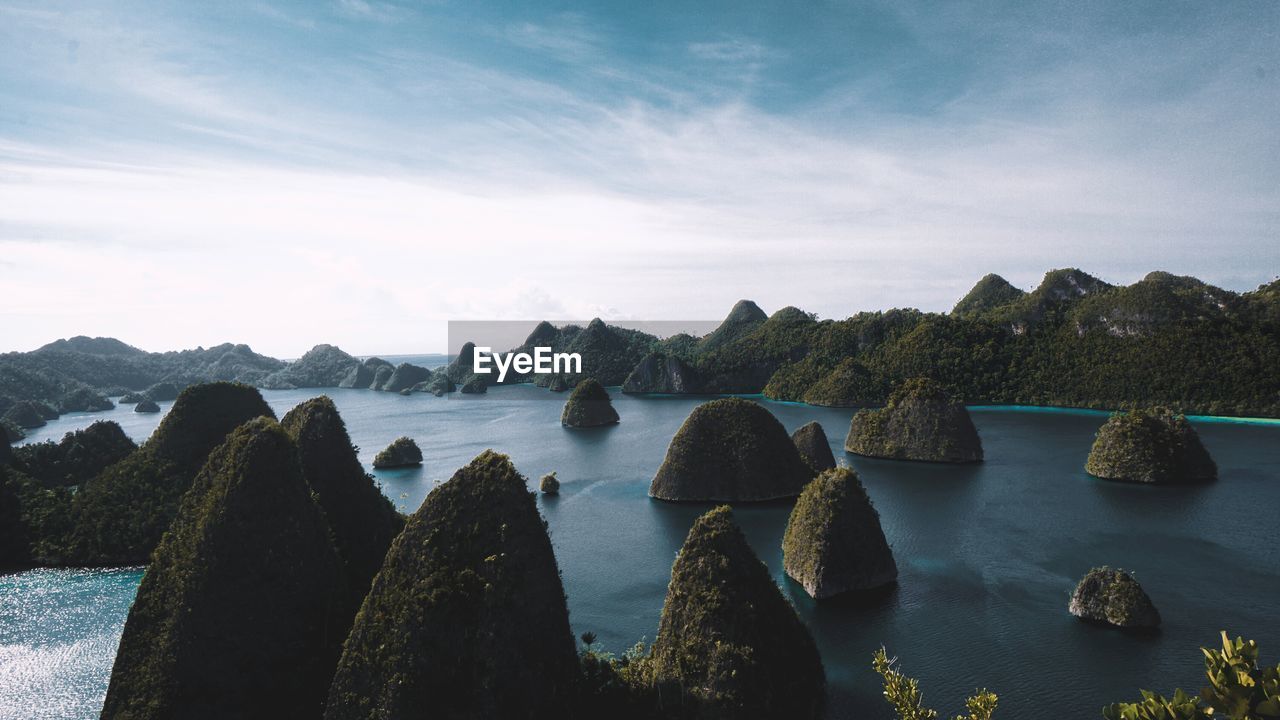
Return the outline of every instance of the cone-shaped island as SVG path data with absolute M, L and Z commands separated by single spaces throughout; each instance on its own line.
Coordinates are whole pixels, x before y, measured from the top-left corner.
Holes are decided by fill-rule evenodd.
M 342 623 L 334 615 L 343 594 L 339 564 L 324 517 L 301 474 L 293 441 L 275 421 L 263 417 L 238 428 L 211 456 L 184 499 L 174 523 L 152 557 L 126 622 L 102 713 L 103 720 L 185 718 L 274 718 L 319 715 L 340 647 L 332 631 Z
M 984 458 L 981 441 L 964 405 L 950 397 L 940 384 L 930 379 L 916 378 L 903 383 L 891 394 L 887 406 L 878 410 L 861 410 L 853 416 L 845 445 L 846 452 L 873 457 L 934 462 L 955 463 L 979 462 Z
M 836 467 L 836 462 L 824 429 L 818 422 L 813 421 L 797 429 L 791 436 L 792 440 L 804 460 L 816 474 Z
M 379 469 L 414 467 L 421 465 L 423 461 L 423 456 L 421 451 L 414 440 L 408 437 L 402 436 L 394 441 L 375 456 L 373 466 Z
M 1113 414 L 1098 432 L 1085 466 L 1087 473 L 1103 479 L 1155 484 L 1192 483 L 1215 480 L 1218 469 L 1201 442 L 1197 433 L 1185 417 L 1162 408 Z
M 664 707 L 684 706 L 689 717 L 821 718 L 825 699 L 825 675 L 818 652 L 810 634 L 745 539 L 727 506 L 718 507 L 696 520 L 675 561 L 651 657 L 653 678 Z
M 848 468 L 836 468 L 825 472 L 806 486 L 792 511 L 783 539 L 784 568 L 787 575 L 799 582 L 813 598 L 823 599 L 851 591 L 873 590 L 894 582 L 897 577 L 897 567 L 879 520 L 879 516 L 856 473 Z
M 586 378 L 577 384 L 564 406 L 561 419 L 562 425 L 579 428 L 611 425 L 619 422 L 619 415 L 613 407 L 608 392 L 599 382 L 592 378 Z
M 1091 570 L 1078 584 L 1071 597 L 1068 609 L 1071 614 L 1085 620 L 1104 623 L 1123 628 L 1151 628 L 1159 625 L 1162 619 L 1149 597 L 1133 576 L 1122 570 L 1104 567 Z
M 677 501 L 763 501 L 797 496 L 814 474 L 805 462 L 783 426 L 767 409 L 755 402 L 738 398 L 725 398 L 711 401 L 696 407 L 670 442 L 664 461 L 651 483 L 650 495 L 659 499 Z
M 330 692 L 326 720 L 420 717 L 428 710 L 434 718 L 554 718 L 569 715 L 578 665 L 564 594 L 550 540 L 527 483 L 506 456 L 487 450 L 429 494 L 392 546 L 348 638 Z

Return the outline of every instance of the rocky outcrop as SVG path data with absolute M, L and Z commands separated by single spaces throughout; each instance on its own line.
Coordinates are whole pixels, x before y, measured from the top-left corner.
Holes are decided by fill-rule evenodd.
M 1211 481 L 1217 478 L 1217 467 L 1200 440 L 1196 431 L 1185 417 L 1162 408 L 1113 414 L 1098 432 L 1085 466 L 1087 473 L 1104 479 L 1156 484 L 1190 483 Z
M 460 392 L 464 394 L 483 394 L 487 393 L 488 383 L 483 375 L 477 374 L 471 376 L 461 385 Z
M 144 399 L 135 404 L 134 412 L 139 413 L 156 413 L 160 412 L 160 408 L 157 403 L 149 399 Z
M 1002 277 L 996 274 L 987 274 L 953 307 L 952 314 L 959 316 L 977 314 L 1014 302 L 1026 295 L 1025 291 L 1014 286 Z
M 399 392 L 406 390 L 419 383 L 429 381 L 432 376 L 432 371 L 426 368 L 407 363 L 403 363 L 396 367 L 381 389 L 387 392 Z
M 608 393 L 602 385 L 594 379 L 588 377 L 577 384 L 564 406 L 561 419 L 562 425 L 578 428 L 604 426 L 619 423 L 619 415 L 613 407 Z
M 813 474 L 783 427 L 769 411 L 755 402 L 738 398 L 725 398 L 711 401 L 696 407 L 670 442 L 664 461 L 651 483 L 650 496 L 660 499 L 679 501 L 760 501 L 798 496 Z
M 176 400 L 183 388 L 177 384 L 172 382 L 161 382 L 153 385 L 146 390 L 144 394 L 147 398 L 157 402 L 163 402 Z
M 698 342 L 698 353 L 707 353 L 732 343 L 748 335 L 767 320 L 768 316 L 757 304 L 750 300 L 743 299 L 737 302 L 721 324 L 713 331 Z
M 394 373 L 394 368 L 390 364 L 376 367 L 369 389 L 377 391 L 383 390 L 386 384 L 390 381 L 391 377 Z
M 211 452 L 238 426 L 261 415 L 274 419 L 274 414 L 256 389 L 248 386 L 221 382 L 191 386 L 181 393 L 148 441 L 134 453 L 83 484 L 72 500 L 72 538 L 64 562 L 93 566 L 144 565 L 177 512 L 179 501 Z
M 680 717 L 820 718 L 825 703 L 825 674 L 813 639 L 739 530 L 728 507 L 723 506 L 706 513 L 694 523 L 674 563 L 656 639 L 650 657 L 652 675 L 664 708 L 680 708 Z
M 350 369 L 347 374 L 339 383 L 339 388 L 353 388 L 366 389 L 371 387 L 380 368 L 386 367 L 391 368 L 391 363 L 376 357 L 370 357 Z
M 331 635 L 342 594 L 339 564 L 324 517 L 301 474 L 293 441 L 273 420 L 261 418 L 238 429 L 211 454 L 144 575 L 122 635 L 101 717 L 110 720 L 316 717 L 320 713 L 337 656 L 338 641 Z
M 402 436 L 394 441 L 374 457 L 373 466 L 380 469 L 407 467 L 414 467 L 422 464 L 423 458 L 421 451 L 413 439 Z
M 359 363 L 355 358 L 332 345 L 321 344 L 314 347 L 297 360 L 262 379 L 260 383 L 261 387 L 275 389 L 337 387 Z
M 422 392 L 428 392 L 438 397 L 457 391 L 457 387 L 445 372 L 437 372 L 433 374 L 432 378 L 422 385 Z
M 903 383 L 890 397 L 886 407 L 879 410 L 862 410 L 853 416 L 844 449 L 856 454 L 882 458 L 951 463 L 980 462 L 984 458 L 981 441 L 964 405 L 950 397 L 941 385 L 931 380 L 917 378 Z
M 560 487 L 560 483 L 554 471 L 543 475 L 540 479 L 540 491 L 545 494 L 558 494 Z
M 487 450 L 430 493 L 395 541 L 348 638 L 330 692 L 325 720 L 418 717 L 426 710 L 441 718 L 556 718 L 569 716 L 578 666 L 563 589 L 549 537 L 526 482 L 507 457 Z
M 697 392 L 700 385 L 696 370 L 678 357 L 657 352 L 646 354 L 627 377 L 622 386 L 623 393 L 644 393 L 667 394 L 692 393 Z
M 48 420 L 58 418 L 57 412 L 49 412 L 46 406 L 34 401 L 18 401 L 4 414 L 4 419 L 22 429 L 32 429 L 45 426 Z
M 58 404 L 61 413 L 74 412 L 100 412 L 110 410 L 116 407 L 109 399 L 86 387 L 79 387 L 63 395 Z
M 466 383 L 474 374 L 474 352 L 476 345 L 469 341 L 463 344 L 458 353 L 449 363 L 445 369 L 444 373 L 453 382 L 460 385 Z
M 825 471 L 806 486 L 792 511 L 783 539 L 784 567 L 786 574 L 802 585 L 808 594 L 816 599 L 822 599 L 848 592 L 872 590 L 897 581 L 897 566 L 881 526 L 879 517 L 856 472 L 848 468 L 838 468 Z
M 281 424 L 297 445 L 303 478 L 315 496 L 329 524 L 350 594 L 344 618 L 349 625 L 384 559 L 390 544 L 403 527 L 403 519 L 362 466 L 338 410 L 330 398 L 322 396 L 305 402 L 286 413 Z M 340 636 L 345 636 L 348 626 L 336 630 Z
M 1146 593 L 1132 575 L 1122 570 L 1103 567 L 1094 569 L 1087 573 L 1074 590 L 1068 606 L 1070 614 L 1085 620 L 1103 623 L 1123 628 L 1156 628 L 1161 621 L 1160 615 Z
M 129 404 L 135 404 L 147 398 L 145 394 L 140 392 L 127 392 L 119 398 L 118 403 L 122 405 Z
M 837 467 L 836 462 L 825 431 L 818 422 L 813 421 L 797 429 L 791 436 L 792 440 L 803 459 L 815 474 Z
M 126 458 L 138 448 L 116 422 L 100 420 L 83 429 L 66 433 L 59 442 L 49 441 L 24 445 L 14 451 L 16 463 L 26 475 L 37 480 L 45 488 L 78 486 L 96 476 L 106 468 Z

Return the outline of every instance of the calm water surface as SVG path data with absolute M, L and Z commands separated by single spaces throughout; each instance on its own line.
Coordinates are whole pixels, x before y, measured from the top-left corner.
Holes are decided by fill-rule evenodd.
M 975 687 L 988 687 L 1001 695 L 999 716 L 1009 718 L 1098 718 L 1103 703 L 1136 698 L 1138 688 L 1200 687 L 1202 660 L 1197 646 L 1215 643 L 1220 628 L 1259 640 L 1266 661 L 1280 655 L 1280 427 L 1202 422 L 1196 425 L 1220 468 L 1220 481 L 1205 487 L 1154 488 L 1108 483 L 1089 478 L 1081 469 L 1101 415 L 980 408 L 973 413 L 989 459 L 978 467 L 955 467 L 850 458 L 871 493 L 900 567 L 899 585 L 874 604 L 816 604 L 782 573 L 780 545 L 790 503 L 737 507 L 736 514 L 751 542 L 810 627 L 821 649 L 830 685 L 831 717 L 891 718 L 869 664 L 872 652 L 883 644 L 920 680 L 928 702 L 950 717 Z M 367 467 L 376 451 L 403 433 L 415 438 L 427 459 L 422 469 L 374 472 L 386 493 L 404 512 L 416 509 L 430 490 L 486 447 L 507 452 L 532 482 L 554 469 L 562 483 L 560 497 L 540 497 L 564 579 L 574 631 L 595 631 L 606 649 L 620 652 L 642 638 L 653 641 L 672 562 L 694 518 L 710 505 L 653 502 L 646 490 L 672 435 L 701 397 L 638 398 L 612 393 L 623 423 L 601 430 L 565 430 L 557 422 L 564 397 L 529 387 L 509 387 L 481 396 L 404 396 L 357 390 L 330 390 Z M 43 570 L 0 577 L 0 717 L 96 718 L 116 644 L 140 571 L 101 572 Z M 1165 626 L 1154 636 L 1136 636 L 1082 624 L 1066 613 L 1068 595 L 1083 572 L 1102 563 L 1133 570 L 1161 610 Z M 823 423 L 839 458 L 851 411 L 764 402 L 790 431 L 812 419 Z M 31 440 L 48 439 L 101 418 L 117 419 L 134 439 L 143 440 L 160 420 L 125 407 L 109 413 L 69 415 L 32 434 Z M 319 390 L 263 392 L 279 416 Z

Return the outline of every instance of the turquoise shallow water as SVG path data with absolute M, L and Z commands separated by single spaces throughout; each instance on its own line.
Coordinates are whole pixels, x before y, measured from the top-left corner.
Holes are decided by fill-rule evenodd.
M 1137 697 L 1138 687 L 1200 686 L 1200 645 L 1215 643 L 1219 628 L 1258 639 L 1267 660 L 1280 654 L 1280 441 L 1280 426 L 1196 422 L 1202 438 L 1220 466 L 1221 480 L 1204 487 L 1152 488 L 1101 482 L 1086 476 L 1081 466 L 1104 413 L 980 408 L 974 414 L 989 460 L 978 467 L 953 467 L 852 458 L 878 508 L 901 570 L 900 584 L 890 595 L 870 605 L 816 604 L 782 574 L 780 543 L 790 503 L 739 507 L 736 514 L 754 547 L 813 631 L 828 669 L 832 717 L 889 718 L 868 660 L 882 643 L 921 681 L 928 701 L 950 716 L 974 687 L 987 686 L 1001 695 L 1000 718 L 1097 718 L 1104 702 Z M 487 446 L 507 452 L 530 479 L 555 469 L 563 483 L 559 498 L 540 497 L 563 575 L 575 632 L 593 630 L 608 650 L 619 651 L 655 633 L 672 560 L 694 518 L 710 506 L 652 502 L 646 490 L 672 435 L 700 398 L 614 396 L 622 424 L 592 431 L 562 429 L 557 420 L 564 397 L 529 387 L 508 387 L 480 396 L 403 396 L 356 390 L 331 390 L 367 466 L 376 451 L 402 433 L 416 438 L 427 460 L 423 469 L 375 472 L 387 495 L 406 511 L 416 509 L 429 490 Z M 0 717 L 94 717 L 103 693 L 118 632 L 139 577 L 137 570 L 112 573 L 43 571 L 0 577 Z M 1162 632 L 1143 638 L 1082 624 L 1065 613 L 1067 598 L 1078 577 L 1101 563 L 1134 570 L 1166 620 Z M 838 456 L 851 411 L 765 401 L 789 431 L 812 419 L 823 422 Z M 144 439 L 160 420 L 122 408 L 108 414 L 66 416 L 32 438 L 55 437 L 100 418 L 120 419 L 132 437 Z M 316 390 L 264 392 L 280 416 Z

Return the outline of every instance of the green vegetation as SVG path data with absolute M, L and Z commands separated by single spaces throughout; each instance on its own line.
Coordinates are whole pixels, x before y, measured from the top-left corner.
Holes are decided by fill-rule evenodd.
M 797 429 L 791 437 L 801 456 L 815 474 L 837 467 L 825 431 L 819 423 L 813 421 Z
M 791 512 L 782 543 L 785 573 L 805 587 L 807 593 L 816 599 L 823 599 L 851 591 L 873 590 L 893 582 L 897 579 L 897 567 L 881 526 L 879 517 L 856 472 L 848 468 L 838 468 L 825 471 L 806 486 Z
M 8 423 L 23 429 L 33 429 L 41 427 L 47 424 L 47 420 L 56 418 L 58 413 L 50 411 L 39 402 L 29 401 L 20 401 L 12 405 L 4 415 L 4 420 Z
M 421 451 L 414 440 L 408 437 L 403 436 L 398 438 L 376 455 L 373 462 L 375 468 L 388 468 L 411 467 L 421 465 L 423 461 L 423 456 Z
M 47 488 L 78 486 L 94 477 L 107 467 L 124 459 L 138 448 L 125 434 L 119 425 L 111 421 L 97 421 L 86 428 L 67 433 L 60 442 L 49 441 L 24 445 L 13 450 L 14 462 L 18 469 Z
M 979 314 L 993 309 L 1011 304 L 1021 299 L 1026 293 L 1012 285 L 1002 277 L 996 274 L 987 274 L 953 307 L 952 314 L 958 316 Z
M 892 394 L 885 408 L 878 410 L 861 410 L 853 416 L 845 445 L 845 451 L 867 456 L 895 459 L 956 463 L 980 462 L 984 457 L 981 441 L 964 405 L 949 396 L 941 383 L 925 378 L 914 378 L 903 383 Z
M 418 383 L 429 381 L 432 377 L 432 370 L 407 363 L 400 363 L 394 370 L 380 389 L 389 392 L 400 392 L 411 388 Z
M 758 501 L 795 497 L 814 475 L 781 424 L 768 410 L 757 403 L 739 398 L 725 398 L 710 401 L 695 408 L 672 439 L 663 462 L 651 483 L 650 496 L 660 499 L 678 501 Z
M 540 479 L 539 487 L 541 492 L 545 494 L 558 494 L 560 488 L 560 484 L 555 471 L 543 475 Z
M 619 417 L 611 402 L 609 394 L 599 382 L 592 378 L 587 378 L 578 382 L 564 406 L 561 419 L 562 424 L 571 427 L 593 427 L 619 423 Z
M 1106 720 L 1261 720 L 1280 717 L 1280 666 L 1262 667 L 1258 663 L 1259 650 L 1255 642 L 1237 637 L 1233 642 L 1225 631 L 1221 632 L 1222 650 L 1202 648 L 1209 683 L 1196 698 L 1178 688 L 1170 699 L 1147 690 L 1141 691 L 1142 700 L 1135 703 L 1118 703 L 1105 707 L 1102 714 Z
M 605 386 L 621 385 L 644 356 L 656 347 L 658 341 L 654 336 L 639 331 L 607 325 L 597 317 L 584 326 L 573 325 L 557 328 L 546 322 L 540 323 L 521 346 L 514 348 L 511 352 L 531 352 L 535 346 L 550 347 L 552 352 L 578 353 L 582 360 L 582 373 L 563 377 L 564 382 L 572 386 L 583 378 L 595 378 Z M 507 384 L 531 381 L 543 388 L 555 382 L 557 374 L 525 375 L 509 372 L 505 380 Z
M 1099 430 L 1086 462 L 1085 469 L 1089 474 L 1106 479 L 1145 483 L 1184 483 L 1210 481 L 1217 477 L 1217 467 L 1199 439 L 1198 433 L 1185 418 L 1163 407 L 1113 414 Z
M 109 399 L 86 387 L 81 386 L 64 394 L 57 404 L 61 413 L 74 412 L 99 412 L 113 409 L 114 405 Z
M 338 383 L 338 387 L 345 388 L 381 389 L 381 384 L 376 388 L 372 387 L 376 377 L 381 368 L 391 368 L 391 363 L 376 357 L 371 357 L 351 367 L 342 380 Z
M 344 637 L 391 544 L 405 522 L 363 468 L 339 412 L 330 397 L 322 396 L 304 402 L 288 412 L 280 423 L 296 443 L 303 477 L 325 515 L 340 559 L 349 593 L 349 600 L 344 617 L 348 625 L 334 631 Z
M 675 561 L 656 640 L 644 669 L 663 713 L 670 717 L 709 718 L 821 718 L 825 702 L 825 673 L 811 636 L 751 549 L 727 506 L 721 506 L 700 517 L 693 525 Z
M 885 649 L 881 648 L 873 657 L 872 667 L 884 679 L 884 698 L 894 709 L 899 720 L 933 720 L 938 717 L 938 712 L 923 705 L 923 698 L 916 679 L 905 676 L 895 667 L 897 658 L 889 658 Z M 955 720 L 990 720 L 998 704 L 998 695 L 982 688 L 965 701 L 969 715 L 957 715 Z
M 160 408 L 157 403 L 147 398 L 145 398 L 135 404 L 134 413 L 156 413 L 160 412 Z
M 272 373 L 258 383 L 260 387 L 272 389 L 283 389 L 321 387 L 336 387 L 345 380 L 352 369 L 360 363 L 355 358 L 332 345 L 321 344 L 314 347 L 297 360 Z
M 338 615 L 344 592 L 339 564 L 323 513 L 303 478 L 293 440 L 275 421 L 260 417 L 235 430 L 211 455 L 184 499 L 175 520 L 152 557 L 126 622 L 102 713 L 102 718 L 270 718 L 315 716 L 320 713 L 341 643 L 333 631 L 344 626 Z
M 460 392 L 464 394 L 483 394 L 487 393 L 488 382 L 485 375 L 477 374 L 473 374 L 467 378 L 460 388 Z
M 352 629 L 332 684 L 325 717 L 329 720 L 419 716 L 427 707 L 434 716 L 449 718 L 493 717 L 549 718 L 566 716 L 574 701 L 579 664 L 568 622 L 568 613 L 552 546 L 525 479 L 505 456 L 487 450 L 430 494 L 393 544 Z
M 1161 621 L 1159 613 L 1142 587 L 1131 575 L 1123 570 L 1102 567 L 1090 570 L 1078 584 L 1071 597 L 1068 608 L 1071 614 L 1085 620 L 1104 623 L 1123 628 L 1149 628 L 1158 626 Z
M 240 384 L 219 382 L 192 386 L 183 391 L 150 439 L 139 450 L 82 484 L 69 506 L 71 533 L 68 538 L 43 538 L 51 547 L 43 563 L 95 566 L 137 565 L 145 563 L 176 514 L 179 502 L 214 447 L 218 446 L 234 428 L 258 416 L 275 417 L 256 389 Z

